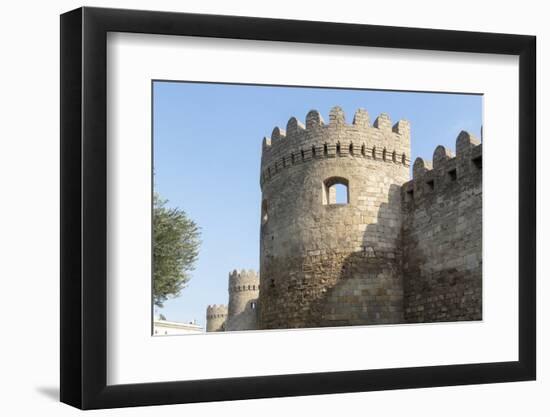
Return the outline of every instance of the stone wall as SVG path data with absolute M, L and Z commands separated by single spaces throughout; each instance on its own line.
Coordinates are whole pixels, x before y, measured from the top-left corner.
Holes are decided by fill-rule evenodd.
M 461 132 L 456 143 L 457 156 L 453 157 L 451 152 L 440 146 L 434 151 L 433 164 L 420 159 L 416 160 L 413 167 L 413 179 L 402 187 L 403 211 L 403 266 L 404 288 L 404 318 L 406 322 L 427 322 L 473 320 L 482 320 L 482 146 L 478 140 L 466 132 Z
M 260 183 L 262 190 L 260 244 L 260 277 L 253 271 L 233 271 L 229 278 L 229 311 L 223 306 L 213 306 L 208 309 L 207 331 L 294 328 L 471 320 L 482 319 L 482 144 L 470 134 L 462 131 L 456 141 L 457 156 L 440 146 L 434 151 L 433 164 L 418 157 L 413 166 L 413 179 L 409 181 L 410 155 L 410 130 L 408 122 L 400 121 L 393 126 L 388 116 L 382 113 L 371 126 L 366 110 L 357 110 L 352 124 L 347 124 L 341 108 L 331 109 L 329 123 L 325 124 L 317 111 L 308 112 L 305 126 L 291 117 L 285 131 L 275 127 L 270 138 L 263 141 Z M 337 201 L 335 185 L 346 187 L 345 201 Z
M 262 223 L 260 237 L 260 329 L 310 327 L 403 322 L 400 232 L 401 228 L 401 185 L 409 179 L 410 144 L 408 123 L 402 120 L 393 126 L 388 116 L 382 113 L 371 126 L 366 110 L 357 111 L 352 124 L 346 124 L 341 108 L 333 108 L 330 114 L 330 122 L 325 124 L 316 110 L 307 114 L 305 127 L 294 118 L 289 119 L 286 132 L 276 127 L 270 139 L 265 139 L 263 144 L 261 178 L 262 194 Z M 335 184 L 347 185 L 348 204 L 335 204 L 332 188 Z

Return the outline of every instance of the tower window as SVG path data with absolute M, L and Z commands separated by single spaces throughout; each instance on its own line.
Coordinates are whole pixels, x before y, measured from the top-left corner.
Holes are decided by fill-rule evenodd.
M 253 300 L 250 304 L 250 308 L 253 310 L 255 310 L 257 306 L 256 302 L 254 301 Z
M 262 202 L 261 213 L 261 219 L 262 225 L 266 224 L 268 219 L 268 213 L 267 200 L 263 200 Z
M 451 181 L 456 181 L 457 177 L 457 173 L 456 169 L 454 169 L 450 171 L 449 170 L 448 174 Z
M 349 204 L 349 183 L 347 179 L 339 177 L 333 177 L 328 179 L 323 182 L 323 205 L 342 205 Z

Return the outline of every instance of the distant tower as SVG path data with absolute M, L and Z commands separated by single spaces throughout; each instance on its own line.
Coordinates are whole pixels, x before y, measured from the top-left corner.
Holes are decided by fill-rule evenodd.
M 215 332 L 224 331 L 225 329 L 227 317 L 227 306 L 223 305 L 208 305 L 207 310 L 207 319 L 206 332 Z
M 257 329 L 258 298 L 259 294 L 259 278 L 257 272 L 252 270 L 235 270 L 229 274 L 229 281 L 228 290 L 229 294 L 228 315 L 226 331 L 247 330 L 252 330 Z
M 403 322 L 403 297 L 400 238 L 401 228 L 401 185 L 409 180 L 410 152 L 410 130 L 408 121 L 399 121 L 393 126 L 387 114 L 381 114 L 371 126 L 367 112 L 361 109 L 357 110 L 352 124 L 346 124 L 342 108 L 336 107 L 331 110 L 329 123 L 325 124 L 317 111 L 308 112 L 305 127 L 293 117 L 288 121 L 286 132 L 276 127 L 271 136 L 263 141 L 260 182 L 262 191 L 260 244 L 260 329 L 394 323 Z M 342 191 L 343 200 L 338 200 L 338 190 Z

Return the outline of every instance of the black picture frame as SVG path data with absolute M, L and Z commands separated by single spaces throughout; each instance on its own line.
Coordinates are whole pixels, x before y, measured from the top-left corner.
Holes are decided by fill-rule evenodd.
M 536 376 L 536 61 L 536 38 L 532 36 L 273 19 L 83 7 L 61 15 L 61 310 L 61 401 L 82 409 L 90 409 L 320 394 L 535 380 Z M 471 364 L 249 377 L 107 386 L 107 284 L 107 178 L 106 41 L 108 32 L 121 32 L 344 45 L 516 55 L 519 59 L 519 353 L 519 361 Z

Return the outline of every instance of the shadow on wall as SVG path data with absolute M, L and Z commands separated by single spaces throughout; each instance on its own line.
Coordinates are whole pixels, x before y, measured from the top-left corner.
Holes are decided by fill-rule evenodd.
M 323 291 L 320 297 L 311 304 L 311 320 L 318 327 L 378 324 L 394 324 L 403 322 L 403 288 L 401 272 L 400 225 L 401 187 L 392 183 L 388 191 L 388 202 L 380 204 L 375 223 L 367 224 L 362 241 L 362 250 L 346 254 L 338 267 L 335 281 Z
M 361 250 L 352 253 L 333 249 L 317 255 L 279 259 L 269 256 L 263 264 L 274 271 L 290 271 L 288 275 L 269 283 L 263 283 L 271 300 L 277 300 L 277 308 L 285 308 L 284 320 L 274 319 L 275 315 L 270 316 L 267 326 L 261 321 L 261 326 L 265 328 L 296 328 L 403 323 L 403 289 L 401 273 L 400 230 L 401 187 L 394 184 L 389 186 L 387 202 L 380 204 L 375 221 L 367 225 L 360 244 Z M 326 210 L 334 210 L 334 216 L 340 216 L 339 210 L 347 207 L 326 205 Z M 269 272 L 266 276 L 277 275 Z

